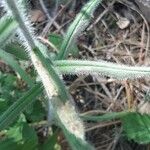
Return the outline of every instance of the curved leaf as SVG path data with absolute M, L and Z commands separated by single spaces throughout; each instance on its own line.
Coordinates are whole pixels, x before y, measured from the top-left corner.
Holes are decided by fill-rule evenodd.
M 138 113 L 131 113 L 121 118 L 123 125 L 123 129 L 125 133 L 125 134 L 128 138 L 129 140 L 133 140 L 139 143 L 144 144 L 150 143 L 150 116 L 148 115 L 142 115 Z

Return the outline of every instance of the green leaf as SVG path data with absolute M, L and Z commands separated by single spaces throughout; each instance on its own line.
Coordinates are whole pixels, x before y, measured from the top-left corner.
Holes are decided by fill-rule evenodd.
M 21 114 L 21 112 L 23 112 L 29 104 L 30 104 L 35 100 L 36 96 L 38 96 L 42 91 L 42 89 L 41 84 L 37 84 L 22 97 L 7 109 L 0 117 L 0 130 L 2 130 L 6 128 L 13 122 L 15 118 Z
M 25 89 L 21 89 L 23 88 L 21 87 L 17 84 L 18 82 L 17 83 L 17 78 L 15 74 L 11 73 L 12 74 L 8 73 L 4 74 L 3 72 L 3 75 L 0 71 L 0 96 L 4 101 L 2 102 L 3 106 L 3 108 L 0 107 L 0 113 L 4 112 L 6 109 L 10 107 L 10 104 L 11 106 L 13 102 L 14 104 L 14 101 L 21 97 L 23 93 L 24 94 L 25 93 Z M 5 103 L 5 107 L 4 105 Z
M 18 142 L 22 140 L 22 133 L 23 125 L 26 120 L 25 121 L 25 117 L 22 113 L 19 117 L 19 118 L 15 124 L 6 131 L 6 137 L 9 139 L 13 139 L 14 142 Z
M 38 139 L 36 133 L 33 128 L 29 126 L 26 122 L 25 117 L 24 115 L 20 115 L 20 117 L 18 121 L 11 127 L 7 130 L 5 131 L 5 135 L 7 135 L 3 138 L 5 138 L 5 140 L 1 140 L 0 143 L 0 149 L 4 148 L 6 149 L 10 149 L 10 147 L 15 150 L 19 149 L 24 150 L 28 149 L 29 150 L 35 150 L 38 144 Z
M 6 138 L 5 140 L 1 140 L 0 143 L 0 150 L 11 150 L 9 149 L 14 150 L 35 150 L 36 148 L 35 143 L 34 145 L 32 141 L 28 141 L 24 143 L 21 143 L 22 141 L 15 142 L 13 139 Z
M 73 40 L 78 36 L 79 36 L 82 31 L 87 27 L 89 23 L 91 18 L 92 18 L 93 13 L 101 1 L 102 0 L 90 0 L 82 9 L 78 15 L 76 17 L 73 22 L 68 29 L 68 30 L 65 37 L 64 36 L 64 40 L 60 51 L 58 55 L 57 59 L 65 59 L 71 51 L 70 51 L 69 47 L 72 43 Z
M 31 87 L 32 85 L 33 87 L 34 83 L 30 78 L 26 72 L 21 68 L 17 62 L 13 57 L 12 55 L 8 53 L 1 49 L 0 50 L 0 59 L 4 60 L 7 64 L 9 64 L 18 74 L 19 72 L 19 74 L 22 78 L 23 80 L 27 82 Z
M 53 133 L 53 135 L 50 135 L 47 140 L 46 140 L 42 146 L 42 148 L 40 149 L 45 150 L 59 150 L 57 147 L 57 149 L 56 148 L 56 144 L 57 146 L 58 147 L 59 147 L 58 142 L 57 144 L 58 139 L 59 134 L 58 136 L 59 132 L 55 131 L 57 132 Z M 61 150 L 61 147 L 60 149 Z
M 11 54 L 17 58 L 21 60 L 28 60 L 28 58 L 29 58 L 27 54 L 24 50 L 25 49 L 18 44 L 16 43 L 12 43 L 10 44 L 9 44 L 4 47 L 5 51 Z
M 7 101 L 4 99 L 0 98 L 0 115 L 2 111 L 3 112 L 7 107 Z
M 64 103 L 70 99 L 68 91 L 67 91 L 65 86 L 61 79 L 60 78 L 58 70 L 56 70 L 56 68 L 53 64 L 53 62 L 49 59 L 45 58 L 44 56 L 39 49 L 40 48 L 37 48 L 33 49 L 35 54 L 39 60 L 42 64 L 45 70 L 47 70 L 47 71 L 49 75 L 49 77 L 52 83 L 51 83 L 52 85 L 51 86 L 56 87 L 54 88 L 58 90 L 57 91 L 60 98 L 61 96 L 60 101 L 64 102 Z M 43 81 L 43 83 L 46 82 L 48 82 L 43 79 L 42 83 Z M 41 78 L 42 80 L 42 76 L 41 74 Z M 52 94 L 54 93 L 50 93 L 48 94 Z M 39 71 L 38 73 L 40 74 Z M 46 88 L 48 87 L 44 87 Z M 44 89 L 46 90 L 48 89 Z
M 150 116 L 148 115 L 142 115 L 138 113 L 134 112 L 113 112 L 115 113 L 110 113 L 106 114 L 99 116 L 101 115 L 94 116 L 96 115 L 82 115 L 81 118 L 85 121 L 92 121 L 96 122 L 107 121 L 114 119 L 121 119 L 124 133 L 126 137 L 130 140 L 134 140 L 134 141 L 142 144 L 146 144 L 150 142 Z
M 121 65 L 104 61 L 99 61 L 73 60 L 61 60 L 59 61 L 55 61 L 55 63 L 57 66 L 59 71 L 63 74 L 71 74 L 92 75 L 96 75 L 113 77 L 113 78 L 121 80 L 128 79 L 134 79 L 144 77 L 149 77 L 150 75 L 150 67 L 146 67 L 142 66 L 138 67 L 139 66 L 131 66 Z
M 63 41 L 63 37 L 61 37 L 61 36 L 57 34 L 52 34 L 52 33 L 48 35 L 48 39 L 51 43 L 55 45 L 58 50 L 59 50 L 61 46 Z
M 31 144 L 32 142 L 32 145 L 36 146 L 38 143 L 38 138 L 36 133 L 34 129 L 32 129 L 34 128 L 30 126 L 26 123 L 23 124 L 22 134 L 23 140 L 26 142 L 24 143 L 28 143 L 30 141 Z
M 54 34 L 50 34 L 48 37 L 49 41 L 53 44 L 54 44 L 58 51 L 58 53 L 61 48 L 61 46 L 63 42 L 63 37 L 59 36 L 61 35 Z M 71 51 L 73 56 L 77 57 L 79 52 L 79 50 L 76 44 L 72 44 L 70 48 L 70 52 Z
M 150 142 L 150 116 L 148 115 L 142 115 L 138 113 L 131 113 L 121 118 L 123 126 L 123 131 L 124 129 L 125 134 L 128 138 L 130 140 L 134 140 L 134 141 L 142 144 L 146 144 Z
M 44 120 L 45 115 L 46 113 L 45 109 L 44 109 L 41 101 L 40 100 L 36 100 L 34 103 L 29 106 L 29 109 L 28 107 L 26 111 L 25 115 L 26 113 L 26 118 L 30 121 L 34 122 L 38 122 Z
M 17 22 L 15 21 L 11 18 L 6 15 L 0 19 L 0 47 L 1 47 L 5 46 L 10 39 L 11 39 L 15 32 L 18 26 Z
M 4 139 L 6 140 L 1 140 L 0 143 L 0 150 L 9 150 L 11 147 L 11 150 L 20 150 L 21 148 L 17 143 L 12 140 L 14 139 Z

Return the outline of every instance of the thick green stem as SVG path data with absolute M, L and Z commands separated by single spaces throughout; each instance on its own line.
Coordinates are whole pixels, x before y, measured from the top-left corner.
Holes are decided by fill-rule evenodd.
M 62 74 L 81 74 L 90 75 L 88 74 L 95 75 L 99 75 L 112 77 L 120 80 L 127 79 L 132 79 L 139 78 L 143 77 L 150 76 L 150 67 L 146 67 L 140 66 L 142 67 L 134 66 L 136 67 L 132 66 L 120 65 L 113 63 L 102 61 L 95 61 L 77 60 L 62 60 L 58 61 L 55 61 L 55 63 Z

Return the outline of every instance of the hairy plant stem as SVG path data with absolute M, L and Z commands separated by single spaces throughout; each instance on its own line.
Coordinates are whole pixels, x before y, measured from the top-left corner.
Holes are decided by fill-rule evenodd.
M 79 60 L 61 60 L 59 61 L 55 61 L 55 63 L 62 74 L 79 74 L 90 75 L 88 74 L 95 75 L 99 75 L 112 77 L 120 80 L 127 79 L 134 79 L 148 76 L 149 78 L 150 74 L 150 67 L 137 66 L 133 66 L 119 65 L 117 64 L 104 61 L 97 61 Z
M 12 14 L 15 19 L 19 24 L 19 26 L 21 30 L 21 31 L 27 40 L 31 48 L 32 49 L 36 47 L 36 45 L 32 36 L 29 31 L 27 25 L 26 27 L 25 22 L 28 20 L 24 20 L 23 17 L 22 15 L 21 17 L 20 11 L 19 11 L 17 6 L 16 4 L 16 0 L 6 0 L 7 2 L 8 7 L 11 9 Z
M 37 48 L 37 43 L 36 38 L 30 29 L 30 27 L 27 27 L 25 23 L 26 20 L 27 22 L 27 18 L 25 21 L 21 15 L 20 11 L 19 11 L 17 6 L 15 0 L 6 0 L 8 5 L 12 12 L 12 14 L 14 18 L 19 24 L 19 26 L 28 44 L 27 46 L 27 50 L 29 55 L 30 56 L 35 67 L 42 80 L 42 82 L 50 98 L 57 95 L 57 96 L 59 95 L 60 96 L 62 101 L 65 102 L 69 100 L 68 94 L 65 89 L 65 87 L 59 77 L 58 74 L 53 66 L 53 63 L 49 60 L 45 61 L 45 59 L 42 54 L 38 47 Z M 44 68 L 47 67 L 49 68 L 48 71 Z M 60 87 L 62 87 L 61 89 L 60 91 Z M 30 24 L 29 22 L 28 24 Z M 44 78 L 43 76 L 44 74 Z M 47 78 L 47 82 L 46 80 Z M 44 72 L 46 73 L 43 73 Z
M 48 98 L 53 106 L 54 111 L 55 119 L 63 129 L 64 131 L 66 130 L 74 136 L 85 141 L 84 138 L 84 128 L 82 122 L 78 116 L 77 112 L 75 110 L 74 106 L 71 102 L 71 98 L 68 93 L 65 87 L 65 86 L 59 76 L 59 72 L 56 70 L 55 66 L 51 60 L 46 58 L 42 53 L 43 49 L 40 49 L 38 42 L 32 31 L 32 29 L 30 23 L 27 19 L 27 17 L 24 13 L 26 12 L 22 10 L 21 9 L 22 4 L 23 0 L 18 0 L 17 2 L 14 0 L 6 0 L 8 7 L 12 13 L 12 17 L 18 22 L 21 33 L 17 33 L 22 35 L 19 37 L 21 37 L 24 45 L 24 42 L 27 49 L 28 55 L 30 56 L 31 60 L 39 75 L 41 79 L 47 94 Z

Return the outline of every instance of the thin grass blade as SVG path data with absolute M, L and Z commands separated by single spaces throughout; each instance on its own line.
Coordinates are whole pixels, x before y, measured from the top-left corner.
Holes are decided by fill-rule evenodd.
M 60 51 L 58 54 L 57 60 L 58 58 L 58 60 L 63 59 L 65 59 L 68 55 L 70 51 L 69 52 L 69 47 L 74 40 L 81 34 L 81 32 L 85 30 L 85 29 L 88 25 L 92 17 L 94 11 L 97 7 L 100 4 L 101 0 L 90 0 L 82 9 L 78 15 L 76 17 L 73 22 L 68 29 L 68 30 L 65 37 L 64 36 L 64 40 Z

